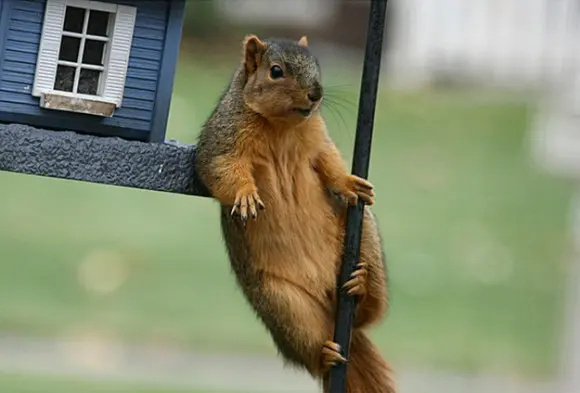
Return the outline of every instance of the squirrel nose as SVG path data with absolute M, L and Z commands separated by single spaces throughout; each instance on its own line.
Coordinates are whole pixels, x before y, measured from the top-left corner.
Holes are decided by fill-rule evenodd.
M 313 89 L 308 93 L 308 97 L 310 101 L 315 102 L 319 101 L 322 97 L 322 90 L 318 87 Z

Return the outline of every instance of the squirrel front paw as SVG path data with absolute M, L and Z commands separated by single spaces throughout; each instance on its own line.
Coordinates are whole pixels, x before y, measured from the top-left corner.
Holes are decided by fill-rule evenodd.
M 243 224 L 247 223 L 248 216 L 248 212 L 253 219 L 257 219 L 257 209 L 263 210 L 265 207 L 258 194 L 256 186 L 248 186 L 241 189 L 236 193 L 235 199 L 233 207 L 231 211 L 231 215 L 239 214 Z
M 354 175 L 347 175 L 344 182 L 337 190 L 347 198 L 348 202 L 352 205 L 356 204 L 359 198 L 364 201 L 365 204 L 370 205 L 374 204 L 374 195 L 373 186 L 371 183 L 364 179 Z

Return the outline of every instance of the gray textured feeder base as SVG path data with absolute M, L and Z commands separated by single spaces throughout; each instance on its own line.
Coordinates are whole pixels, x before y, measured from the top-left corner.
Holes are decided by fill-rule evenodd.
M 0 170 L 42 176 L 142 189 L 209 197 L 208 191 L 195 175 L 194 167 L 195 147 L 190 145 L 183 145 L 176 142 L 168 142 L 161 144 L 130 141 L 113 137 L 99 137 L 64 131 L 49 131 L 18 124 L 0 125 Z

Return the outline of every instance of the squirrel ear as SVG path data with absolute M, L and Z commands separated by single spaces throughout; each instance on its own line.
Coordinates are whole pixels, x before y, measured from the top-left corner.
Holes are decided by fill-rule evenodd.
M 265 48 L 265 44 L 255 35 L 247 35 L 244 40 L 244 60 L 247 72 L 252 73 L 256 70 L 261 60 L 261 55 Z
M 307 47 L 308 45 L 308 40 L 306 36 L 302 36 L 298 42 L 299 45 L 303 47 Z

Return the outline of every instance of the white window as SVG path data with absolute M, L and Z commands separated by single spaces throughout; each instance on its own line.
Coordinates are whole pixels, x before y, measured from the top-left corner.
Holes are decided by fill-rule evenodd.
M 40 97 L 40 105 L 44 108 L 77 112 L 111 117 L 115 108 L 121 106 L 136 15 L 136 8 L 116 4 L 85 0 L 47 0 L 45 15 L 33 89 L 33 95 Z

